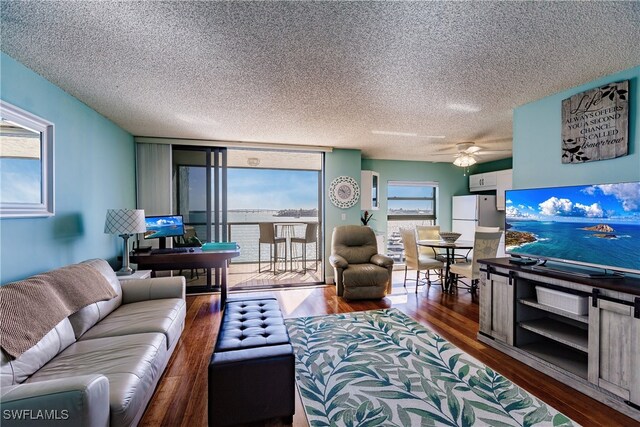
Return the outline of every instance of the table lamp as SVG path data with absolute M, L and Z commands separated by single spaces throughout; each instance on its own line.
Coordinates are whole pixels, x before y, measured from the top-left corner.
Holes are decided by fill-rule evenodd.
M 144 210 L 138 209 L 108 209 L 105 222 L 104 233 L 109 234 L 117 234 L 121 236 L 124 242 L 123 247 L 123 261 L 122 268 L 115 273 L 118 275 L 131 275 L 134 271 L 129 264 L 129 257 L 128 240 L 133 234 L 146 232 L 145 217 Z

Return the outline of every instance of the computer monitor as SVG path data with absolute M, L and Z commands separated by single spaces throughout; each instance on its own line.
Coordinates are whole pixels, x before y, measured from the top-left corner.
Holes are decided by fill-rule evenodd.
M 147 230 L 144 235 L 144 239 L 159 239 L 159 248 L 166 248 L 166 237 L 184 236 L 185 230 L 182 215 L 163 215 L 161 216 L 149 216 L 145 217 L 145 222 Z

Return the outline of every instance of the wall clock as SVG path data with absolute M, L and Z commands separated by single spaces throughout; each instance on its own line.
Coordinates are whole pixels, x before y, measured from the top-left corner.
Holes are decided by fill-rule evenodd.
M 352 177 L 346 176 L 339 176 L 332 181 L 329 188 L 329 197 L 332 203 L 337 207 L 344 209 L 350 208 L 358 202 L 360 195 L 360 190 L 358 184 Z

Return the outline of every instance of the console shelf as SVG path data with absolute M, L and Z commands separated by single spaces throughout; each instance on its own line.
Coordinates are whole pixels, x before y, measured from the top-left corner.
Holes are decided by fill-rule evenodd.
M 548 318 L 519 322 L 519 326 L 530 331 L 571 347 L 586 353 L 588 352 L 588 331 L 569 325 L 565 323 Z
M 561 368 L 581 378 L 588 379 L 588 363 L 586 354 L 568 351 L 564 348 L 550 345 L 548 341 L 542 341 L 540 342 L 528 344 L 520 347 L 520 349 L 536 357 Z
M 537 302 L 534 298 L 526 298 L 524 299 L 520 299 L 519 302 L 526 305 L 545 311 L 569 318 L 576 321 L 587 324 L 589 320 L 587 315 L 580 315 L 569 312 L 553 307 L 546 305 L 541 304 Z

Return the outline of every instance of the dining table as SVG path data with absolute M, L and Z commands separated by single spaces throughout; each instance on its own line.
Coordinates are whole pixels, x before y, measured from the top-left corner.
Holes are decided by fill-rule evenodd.
M 445 271 L 444 282 L 442 287 L 444 292 L 448 293 L 452 292 L 452 284 L 453 280 L 450 276 L 450 266 L 455 260 L 455 250 L 466 250 L 467 254 L 473 247 L 474 242 L 472 241 L 457 240 L 454 242 L 450 242 L 442 240 L 417 240 L 417 246 L 433 248 L 434 252 L 438 249 L 445 249 Z

